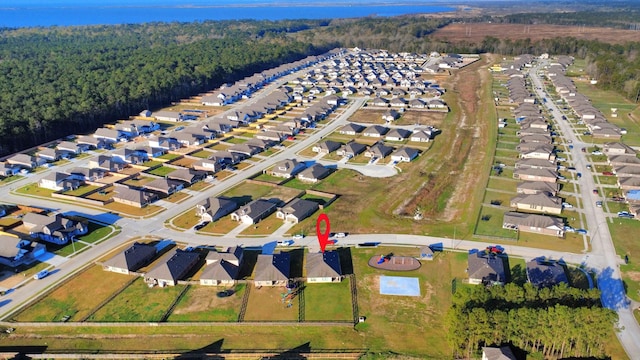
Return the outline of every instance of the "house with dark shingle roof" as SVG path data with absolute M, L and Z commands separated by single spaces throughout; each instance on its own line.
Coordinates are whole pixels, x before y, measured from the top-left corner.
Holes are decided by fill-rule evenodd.
M 350 135 L 355 135 L 358 133 L 362 132 L 365 128 L 364 126 L 358 124 L 352 123 L 348 123 L 350 124 L 345 125 L 338 130 L 339 134 Z
M 117 254 L 103 263 L 103 270 L 125 274 L 136 271 L 150 263 L 151 260 L 156 256 L 157 250 L 155 246 L 148 244 L 135 242 L 134 244 L 123 251 Z
M 369 137 L 381 137 L 386 134 L 389 130 L 389 128 L 379 125 L 373 125 L 368 127 L 363 131 L 363 135 Z
M 517 359 L 509 346 L 505 346 L 501 347 L 482 347 L 482 360 L 517 360 Z
M 267 286 L 286 286 L 288 282 L 290 273 L 290 254 L 285 252 L 284 253 L 272 254 L 273 255 L 261 254 L 258 256 L 255 268 L 254 284 L 256 287 Z
M 164 178 L 160 178 L 152 181 L 144 185 L 144 189 L 158 194 L 161 196 L 168 196 L 183 189 L 185 184 L 181 181 Z
M 306 278 L 308 283 L 321 283 L 340 282 L 342 279 L 342 271 L 338 251 L 326 251 L 321 253 L 309 253 L 306 257 Z
M 321 154 L 328 154 L 332 152 L 337 151 L 343 144 L 340 142 L 333 141 L 329 140 L 318 143 L 314 147 L 313 145 L 312 151 Z
M 391 160 L 395 162 L 409 162 L 416 158 L 419 154 L 419 150 L 413 148 L 407 147 L 402 147 L 394 152 L 391 156 Z
M 285 178 L 290 178 L 295 177 L 298 173 L 306 168 L 306 164 L 303 162 L 299 162 L 295 159 L 286 159 L 277 163 L 272 167 L 268 173 L 272 176 L 280 177 Z
M 83 151 L 82 147 L 77 143 L 72 142 L 68 141 L 63 141 L 56 145 L 56 150 L 68 157 L 70 153 L 71 154 L 76 155 L 82 153 Z
M 99 155 L 97 159 L 93 161 L 93 159 L 89 161 L 89 168 L 95 168 L 103 170 L 109 172 L 118 172 L 123 170 L 127 165 L 127 164 L 119 161 L 119 159 L 108 155 Z
M 125 185 L 116 184 L 114 192 L 112 199 L 116 202 L 140 208 L 143 208 L 159 198 L 156 194 L 146 191 L 130 188 Z
M 315 163 L 299 173 L 297 177 L 300 181 L 307 182 L 315 183 L 329 175 L 331 173 L 331 169 L 327 168 L 320 164 Z
M 161 287 L 177 285 L 178 281 L 184 279 L 198 263 L 200 260 L 200 253 L 178 249 L 174 249 L 167 254 L 155 267 L 145 274 L 145 282 L 151 286 L 157 285 Z
M 230 214 L 232 220 L 241 222 L 245 224 L 256 224 L 261 220 L 267 217 L 277 210 L 277 205 L 273 202 L 261 199 L 257 199 L 241 207 L 236 211 Z
M 467 271 L 469 278 L 469 283 L 472 284 L 499 285 L 505 284 L 506 276 L 503 259 L 497 255 L 484 251 L 478 251 L 473 253 L 468 253 L 468 264 Z
M 211 251 L 207 254 L 206 261 L 206 266 L 200 277 L 200 284 L 204 285 L 221 286 L 232 285 L 236 283 L 238 278 L 240 267 L 241 269 L 243 258 L 243 249 L 240 247 L 233 247 L 224 252 Z
M 225 198 L 219 197 L 211 197 L 196 205 L 196 215 L 201 217 L 201 221 L 215 221 L 229 214 L 239 208 L 239 205 L 234 201 Z
M 6 159 L 6 163 L 15 166 L 29 170 L 31 170 L 37 166 L 36 160 L 34 157 L 27 154 L 23 154 L 19 153 L 12 156 Z
M 179 168 L 166 175 L 167 179 L 181 181 L 189 185 L 191 185 L 199 181 L 201 181 L 206 177 L 207 173 L 203 171 L 192 169 L 183 168 Z
M 44 177 L 38 183 L 39 187 L 45 188 L 56 191 L 63 191 L 74 190 L 82 185 L 82 181 L 81 181 L 70 176 L 71 175 L 63 172 L 52 171 Z
M 316 202 L 299 198 L 295 198 L 288 203 L 277 211 L 276 216 L 277 218 L 282 219 L 286 222 L 289 222 L 295 224 L 304 219 L 310 216 L 314 213 L 319 209 L 319 204 Z
M 32 237 L 56 244 L 62 245 L 66 243 L 75 236 L 86 234 L 88 230 L 87 225 L 81 222 L 70 219 L 58 214 L 51 216 L 43 215 L 30 212 L 23 216 L 22 221 L 24 226 Z
M 366 150 L 367 146 L 363 144 L 355 142 L 356 141 L 351 141 L 341 147 L 336 153 L 337 155 L 341 156 L 345 156 L 350 158 L 358 155 Z
M 503 217 L 503 228 L 526 232 L 530 232 L 535 233 L 560 237 L 564 237 L 564 223 L 562 219 L 555 217 L 535 214 L 531 214 L 515 212 L 506 212 Z
M 406 129 L 398 128 L 394 128 L 389 131 L 385 136 L 385 140 L 390 141 L 402 141 L 410 137 L 412 133 L 412 131 Z
M 563 283 L 568 284 L 568 278 L 565 272 L 564 266 L 555 261 L 539 257 L 532 260 L 526 263 L 527 278 L 530 283 L 539 288 L 546 287 L 551 287 Z
M 21 169 L 17 166 L 12 165 L 2 162 L 0 162 L 0 176 L 4 177 L 8 177 L 19 173 Z
M 38 256 L 46 252 L 46 246 L 42 244 L 25 239 L 19 237 L 8 233 L 0 232 L 0 264 L 11 268 L 15 268 L 22 265 L 34 262 Z
M 45 148 L 36 152 L 36 156 L 39 162 L 41 163 L 50 162 L 54 162 L 60 160 L 62 157 L 62 153 L 55 149 L 49 148 Z

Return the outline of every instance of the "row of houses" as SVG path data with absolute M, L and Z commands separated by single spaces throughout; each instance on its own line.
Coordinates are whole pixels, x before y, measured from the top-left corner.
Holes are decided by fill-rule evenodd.
M 440 130 L 434 127 L 428 126 L 421 128 L 417 128 L 413 130 L 397 127 L 389 127 L 381 125 L 376 125 L 364 126 L 357 123 L 349 123 L 338 129 L 337 132 L 342 135 L 354 136 L 359 135 L 372 138 L 381 138 L 388 141 L 401 141 L 408 140 L 412 142 L 428 142 L 441 132 Z
M 147 283 L 151 286 L 174 286 L 195 272 L 195 267 L 204 259 L 205 267 L 198 280 L 201 285 L 216 286 L 227 286 L 235 284 L 240 280 L 240 271 L 245 264 L 244 248 L 235 246 L 222 252 L 210 250 L 205 255 L 200 250 L 174 249 L 165 254 L 152 268 L 143 275 Z M 291 256 L 287 251 L 274 254 L 259 254 L 253 270 L 253 283 L 256 287 L 267 286 L 286 286 L 291 278 Z M 103 270 L 126 274 L 136 273 L 142 268 L 152 263 L 158 255 L 158 247 L 150 244 L 135 243 L 129 247 L 103 263 Z M 343 277 L 338 251 L 326 251 L 322 253 L 310 253 L 305 255 L 306 282 L 311 283 L 321 283 L 340 282 Z
M 567 105 L 587 127 L 594 138 L 601 138 L 615 140 L 619 140 L 625 132 L 615 124 L 609 123 L 603 113 L 592 105 L 590 99 L 578 92 L 573 80 L 565 75 L 566 68 L 573 62 L 573 58 L 566 56 L 560 56 L 555 62 L 551 64 L 547 70 L 547 76 L 555 88 L 556 93 L 562 98 Z
M 517 195 L 510 199 L 510 207 L 516 211 L 506 212 L 503 217 L 503 228 L 519 231 L 537 233 L 560 237 L 564 236 L 564 223 L 562 219 L 551 215 L 559 215 L 563 209 L 563 200 L 557 196 L 559 190 L 555 148 L 549 125 L 542 113 L 534 98 L 529 92 L 525 78 L 519 70 L 512 69 L 513 73 L 509 75 L 508 85 L 510 101 L 517 103 L 517 107 L 513 110 L 515 121 L 519 124 L 520 128 L 517 134 L 519 142 L 515 149 L 519 152 L 519 158 L 516 162 L 513 177 L 522 181 L 517 186 Z M 526 67 L 534 59 L 527 56 L 521 58 L 520 66 Z
M 469 252 L 467 272 L 470 284 L 497 285 L 504 285 L 507 281 L 507 270 L 504 265 L 504 254 L 491 251 L 488 249 L 479 251 L 475 250 Z M 530 283 L 539 288 L 550 287 L 563 283 L 569 285 L 568 278 L 563 265 L 557 261 L 553 261 L 542 257 L 538 257 L 526 262 L 526 271 L 527 279 Z

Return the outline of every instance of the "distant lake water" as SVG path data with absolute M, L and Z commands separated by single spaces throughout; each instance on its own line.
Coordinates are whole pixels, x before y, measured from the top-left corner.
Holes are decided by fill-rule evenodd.
M 211 20 L 234 20 L 245 19 L 266 20 L 350 18 L 372 16 L 385 17 L 419 13 L 435 13 L 453 11 L 453 7 L 426 5 L 414 1 L 400 2 L 362 2 L 354 1 L 350 3 L 330 2 L 314 0 L 293 2 L 286 0 L 275 2 L 244 0 L 194 1 L 190 2 L 165 0 L 154 1 L 142 0 L 121 1 L 69 0 L 50 1 L 38 0 L 1 0 L 0 5 L 0 27 L 36 27 L 139 23 L 152 22 L 189 22 Z

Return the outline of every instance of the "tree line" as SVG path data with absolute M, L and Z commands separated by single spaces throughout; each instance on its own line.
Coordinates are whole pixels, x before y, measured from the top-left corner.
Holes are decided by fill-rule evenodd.
M 322 21 L 228 21 L 183 24 L 177 23 L 157 23 L 132 25 L 11 29 L 0 29 L 0 155 L 5 155 L 71 134 L 89 132 L 106 123 L 135 114 L 144 109 L 153 109 L 275 66 L 327 51 L 328 47 L 315 47 L 310 44 L 285 38 L 285 34 L 323 25 Z
M 480 286 L 458 288 L 453 298 L 453 304 L 446 316 L 448 327 L 448 339 L 453 347 L 455 357 L 473 357 L 482 346 L 498 346 L 509 344 L 524 352 L 541 354 L 546 358 L 584 357 L 601 357 L 606 355 L 604 345 L 611 336 L 612 327 L 618 316 L 614 311 L 600 307 L 600 294 L 598 290 L 582 290 L 569 287 L 563 284 L 550 288 L 536 288 L 529 283 L 522 285 L 510 283 L 503 286 L 486 287 Z

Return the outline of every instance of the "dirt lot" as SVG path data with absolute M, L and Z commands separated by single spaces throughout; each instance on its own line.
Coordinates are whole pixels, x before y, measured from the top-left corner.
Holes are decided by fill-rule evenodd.
M 598 40 L 609 43 L 622 43 L 630 41 L 638 41 L 640 34 L 636 31 L 604 28 L 552 25 L 497 24 L 485 23 L 475 23 L 471 24 L 455 23 L 447 26 L 436 31 L 432 36 L 437 39 L 447 40 L 453 42 L 462 41 L 466 41 L 474 43 L 480 43 L 485 37 L 490 36 L 502 39 L 508 39 L 515 40 L 528 38 L 534 41 L 559 37 L 573 37 L 578 39 L 591 40 Z
M 440 127 L 443 121 L 446 116 L 446 112 L 438 112 L 422 110 L 406 110 L 399 119 L 393 122 L 394 125 L 412 125 L 416 124 Z M 349 120 L 358 123 L 385 124 L 385 120 L 382 119 L 382 116 L 388 109 L 368 109 L 364 108 L 357 111 Z

